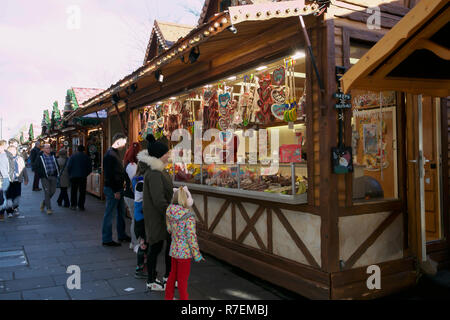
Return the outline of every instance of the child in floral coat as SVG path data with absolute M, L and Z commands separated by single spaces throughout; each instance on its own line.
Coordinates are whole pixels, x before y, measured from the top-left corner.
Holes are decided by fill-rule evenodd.
M 182 187 L 179 189 L 174 189 L 174 193 L 171 205 L 167 208 L 166 215 L 167 228 L 172 237 L 172 240 L 169 254 L 172 260 L 171 265 L 171 271 L 166 285 L 165 296 L 165 300 L 173 300 L 175 284 L 177 280 L 180 300 L 188 300 L 187 283 L 190 272 L 191 257 L 197 262 L 204 260 L 198 248 L 196 233 L 196 221 L 194 215 L 189 208 L 193 205 L 193 200 L 187 187 Z

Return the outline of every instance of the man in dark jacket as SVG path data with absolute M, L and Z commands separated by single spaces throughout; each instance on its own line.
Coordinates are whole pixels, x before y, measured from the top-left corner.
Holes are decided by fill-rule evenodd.
M 43 189 L 39 188 L 39 177 L 35 169 L 35 163 L 40 153 L 40 143 L 38 140 L 35 144 L 34 148 L 31 150 L 30 155 L 30 161 L 32 169 L 32 171 L 34 172 L 33 189 L 31 190 L 35 191 L 39 191 Z
M 43 149 L 41 153 L 37 158 L 35 162 L 35 171 L 38 175 L 41 180 L 42 185 L 44 189 L 45 194 L 45 198 L 41 205 L 41 211 L 43 211 L 46 206 L 48 215 L 52 214 L 51 201 L 52 197 L 56 191 L 57 183 L 57 178 L 59 175 L 59 167 L 56 160 L 55 156 L 51 152 L 51 148 L 49 144 L 44 144 Z
M 67 165 L 67 169 L 69 174 L 71 186 L 71 199 L 70 201 L 72 210 L 75 210 L 77 205 L 80 211 L 85 211 L 85 200 L 86 192 L 87 178 L 92 171 L 92 165 L 91 160 L 85 152 L 84 153 L 85 149 L 83 145 L 79 145 L 77 149 L 78 152 L 70 157 Z M 79 189 L 79 197 L 77 202 L 77 195 Z
M 124 186 L 127 176 L 121 160 L 119 157 L 119 150 L 125 148 L 127 141 L 127 137 L 122 133 L 117 133 L 112 140 L 112 147 L 108 149 L 103 159 L 104 181 L 104 192 L 106 199 L 106 206 L 102 228 L 102 241 L 104 246 L 120 246 L 120 243 L 114 242 L 112 239 L 112 223 L 114 212 L 117 209 L 117 232 L 119 241 L 130 242 L 131 238 L 125 233 L 125 213 Z

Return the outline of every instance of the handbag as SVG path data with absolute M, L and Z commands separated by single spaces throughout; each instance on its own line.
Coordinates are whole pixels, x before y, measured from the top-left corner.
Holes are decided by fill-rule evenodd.
M 60 179 L 66 167 L 68 160 L 67 158 L 65 162 L 65 163 L 63 167 L 63 168 L 60 173 L 57 177 L 57 188 L 61 188 L 60 183 Z

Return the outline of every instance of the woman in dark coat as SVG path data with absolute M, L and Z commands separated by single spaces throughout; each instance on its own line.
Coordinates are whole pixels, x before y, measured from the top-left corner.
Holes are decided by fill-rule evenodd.
M 70 182 L 69 175 L 67 167 L 68 160 L 67 155 L 67 151 L 64 149 L 60 149 L 59 152 L 59 157 L 57 160 L 58 165 L 60 169 L 59 185 L 60 191 L 59 198 L 58 196 L 57 202 L 59 206 L 62 206 L 64 202 L 64 207 L 69 208 L 70 204 L 68 193 L 68 187 L 70 186 Z
M 165 285 L 171 269 L 169 253 L 170 247 L 170 236 L 167 231 L 166 222 L 166 212 L 167 208 L 171 202 L 173 194 L 173 186 L 172 181 L 168 174 L 164 169 L 168 163 L 169 155 L 169 150 L 167 145 L 155 140 L 152 134 L 147 136 L 148 143 L 147 150 L 141 151 L 137 157 L 139 161 L 147 165 L 144 176 L 143 203 L 143 210 L 145 225 L 145 231 L 148 245 L 147 264 L 148 275 L 147 286 L 150 290 L 159 291 L 165 290 Z M 157 258 L 163 247 L 165 241 L 166 242 L 165 259 L 166 268 L 162 283 L 156 277 L 156 270 Z

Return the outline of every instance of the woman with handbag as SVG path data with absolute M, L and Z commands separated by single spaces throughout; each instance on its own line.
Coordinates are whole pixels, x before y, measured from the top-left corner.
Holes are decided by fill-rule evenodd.
M 64 148 L 59 151 L 59 156 L 57 161 L 59 168 L 61 168 L 57 183 L 57 187 L 60 188 L 60 192 L 59 196 L 57 200 L 58 206 L 62 206 L 64 201 L 64 207 L 69 208 L 70 206 L 69 198 L 68 193 L 68 188 L 70 184 L 69 174 L 67 168 L 68 159 L 67 156 L 67 152 Z

